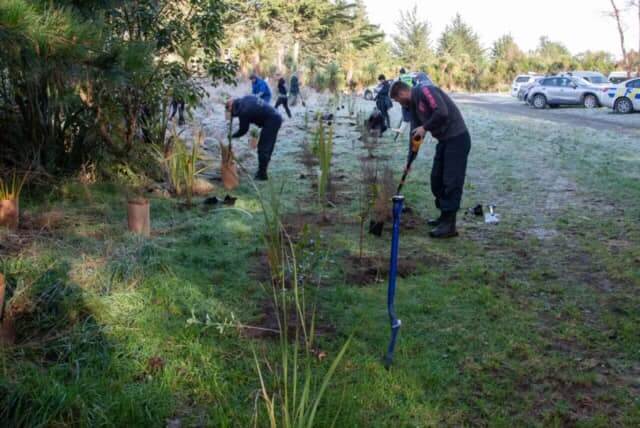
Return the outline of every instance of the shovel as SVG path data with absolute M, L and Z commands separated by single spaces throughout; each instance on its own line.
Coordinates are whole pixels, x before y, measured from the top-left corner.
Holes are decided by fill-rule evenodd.
M 396 194 L 393 198 L 393 226 L 391 250 L 387 302 L 387 306 L 391 330 L 391 336 L 384 362 L 385 368 L 389 369 L 393 362 L 393 357 L 399 331 L 402 324 L 401 320 L 397 318 L 394 307 L 397 278 L 401 214 L 403 210 L 404 197 L 400 194 L 410 171 L 413 163 L 417 157 L 421 145 L 423 140 L 415 135 L 412 139 L 411 149 L 406 167 L 402 178 L 397 190 Z
M 410 172 L 413 163 L 417 157 L 421 146 L 423 142 L 423 139 L 416 136 L 413 136 L 411 144 L 411 148 L 408 159 L 407 164 L 400 183 L 396 192 L 396 195 L 400 195 L 407 178 Z

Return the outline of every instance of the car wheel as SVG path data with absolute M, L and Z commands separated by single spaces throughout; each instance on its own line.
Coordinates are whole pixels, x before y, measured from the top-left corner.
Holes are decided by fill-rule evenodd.
M 541 94 L 538 94 L 534 96 L 532 104 L 537 109 L 544 109 L 547 105 L 547 101 L 545 96 Z
M 589 94 L 587 95 L 586 95 L 583 102 L 585 108 L 590 109 L 599 107 L 599 102 L 595 95 Z
M 614 109 L 617 113 L 626 114 L 631 113 L 633 110 L 633 105 L 630 99 L 629 99 L 625 97 L 616 101 Z
M 372 92 L 367 90 L 364 94 L 364 99 L 369 101 L 373 99 L 373 95 Z

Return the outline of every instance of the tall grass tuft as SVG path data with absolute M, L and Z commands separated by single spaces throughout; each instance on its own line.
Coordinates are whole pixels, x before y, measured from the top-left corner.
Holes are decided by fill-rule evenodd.
M 370 215 L 376 194 L 377 174 L 377 168 L 374 162 L 367 159 L 361 162 L 361 169 L 362 175 L 359 184 L 358 208 L 359 234 L 359 258 L 362 259 L 364 246 L 365 223 Z
M 15 200 L 19 199 L 22 190 L 26 181 L 28 174 L 24 174 L 21 178 L 15 169 L 10 179 L 5 181 L 1 176 L 0 179 L 0 200 Z
M 319 203 L 323 208 L 328 204 L 327 194 L 330 186 L 331 174 L 331 164 L 333 156 L 333 139 L 334 131 L 332 125 L 325 125 L 324 121 L 320 117 L 316 131 L 314 144 L 314 148 L 319 161 L 320 173 L 318 184 L 318 197 Z
M 303 289 L 299 283 L 297 262 L 294 247 L 280 220 L 280 193 L 273 192 L 268 203 L 261 195 L 260 199 L 265 215 L 266 228 L 264 238 L 269 255 L 272 276 L 281 279 L 272 283 L 274 304 L 278 313 L 279 339 L 279 361 L 261 363 L 254 350 L 254 358 L 260 385 L 260 392 L 269 426 L 273 428 L 309 428 L 315 426 L 320 404 L 335 372 L 346 352 L 351 341 L 350 337 L 340 350 L 324 376 L 318 380 L 313 369 L 313 348 L 315 336 L 315 307 L 311 312 L 311 319 L 308 323 Z M 291 311 L 295 312 L 295 336 L 291 342 L 289 325 Z M 289 275 L 288 290 L 285 286 L 285 279 Z M 255 417 L 255 425 L 258 426 L 259 412 Z M 272 374 L 271 382 L 266 376 L 268 372 Z
M 157 151 L 158 158 L 165 171 L 165 175 L 171 192 L 177 196 L 184 196 L 186 204 L 192 206 L 193 190 L 196 177 L 207 168 L 197 169 L 197 163 L 200 158 L 200 148 L 204 140 L 204 135 L 201 129 L 197 134 L 189 150 L 174 128 L 172 131 L 171 143 L 166 146 L 164 152 Z

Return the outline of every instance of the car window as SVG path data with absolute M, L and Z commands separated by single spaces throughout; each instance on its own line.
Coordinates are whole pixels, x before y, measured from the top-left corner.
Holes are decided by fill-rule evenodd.
M 558 86 L 564 87 L 568 87 L 572 85 L 572 81 L 570 79 L 564 78 L 560 78 L 562 79 L 558 79 Z
M 627 83 L 626 86 L 628 88 L 640 88 L 640 79 L 636 79 L 638 80 L 634 80 Z
M 608 80 L 603 76 L 591 76 L 586 80 L 588 80 L 592 83 L 597 84 L 603 84 L 608 82 Z
M 529 76 L 520 76 L 516 79 L 516 83 L 522 83 L 527 82 L 531 79 L 530 78 Z
M 545 79 L 540 83 L 544 86 L 557 86 L 556 81 L 558 79 L 552 78 L 549 78 Z

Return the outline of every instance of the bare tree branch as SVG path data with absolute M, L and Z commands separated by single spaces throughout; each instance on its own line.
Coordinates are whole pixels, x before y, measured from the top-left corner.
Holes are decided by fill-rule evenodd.
M 625 43 L 625 38 L 621 15 L 620 10 L 616 4 L 615 0 L 610 0 L 612 11 L 611 15 L 616 21 L 618 29 L 623 57 L 623 62 L 625 65 L 625 67 L 629 78 L 631 73 L 630 66 L 629 57 L 628 59 Z

